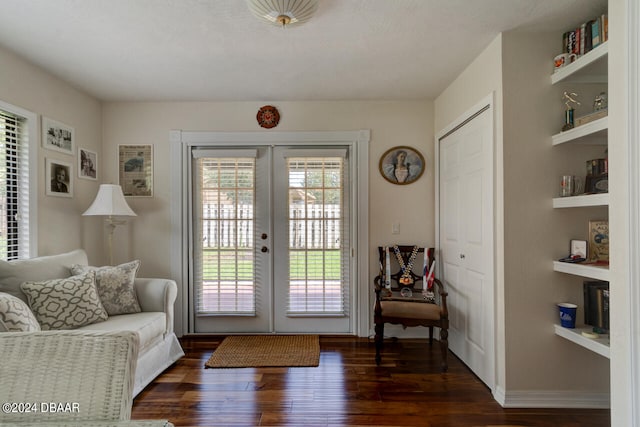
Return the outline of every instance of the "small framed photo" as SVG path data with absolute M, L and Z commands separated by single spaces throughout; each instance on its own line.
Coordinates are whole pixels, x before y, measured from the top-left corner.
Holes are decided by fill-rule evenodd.
M 43 148 L 49 149 L 71 155 L 74 155 L 74 145 L 75 143 L 74 128 L 62 123 L 46 117 L 43 117 L 42 122 L 42 134 L 43 132 L 42 142 Z
M 73 197 L 73 190 L 72 165 L 69 163 L 63 162 L 56 159 L 46 158 L 45 165 L 45 172 L 46 180 L 45 184 L 46 188 L 46 195 L 60 197 Z
M 83 148 L 78 148 L 78 178 L 90 180 L 97 180 L 97 153 Z
M 588 258 L 589 262 L 605 264 L 609 264 L 609 225 L 608 220 L 591 220 L 589 223 L 589 239 L 588 243 L 589 247 L 589 256 Z
M 122 188 L 124 196 L 139 197 L 153 197 L 153 145 L 118 145 L 119 167 L 119 183 Z
M 583 240 L 570 240 L 570 256 L 575 256 L 586 259 L 587 257 L 587 241 Z
M 411 147 L 403 146 L 397 146 L 386 151 L 381 157 L 379 163 L 379 170 L 381 174 L 388 182 L 399 185 L 404 185 L 409 184 L 419 179 L 423 173 L 425 168 L 425 163 L 424 158 L 421 153 Z

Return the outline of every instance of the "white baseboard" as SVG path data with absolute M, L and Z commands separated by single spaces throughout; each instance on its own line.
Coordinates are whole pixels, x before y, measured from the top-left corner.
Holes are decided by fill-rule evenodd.
M 560 391 L 555 390 L 551 391 L 506 391 L 501 387 L 497 387 L 493 395 L 495 400 L 502 406 L 506 408 L 575 408 L 606 409 L 610 408 L 610 393 L 568 390 Z

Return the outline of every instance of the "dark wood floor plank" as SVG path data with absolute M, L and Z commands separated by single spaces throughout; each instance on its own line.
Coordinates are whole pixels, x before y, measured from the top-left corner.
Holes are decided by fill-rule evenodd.
M 430 348 L 425 340 L 403 340 L 385 343 L 382 366 L 375 366 L 373 341 L 353 337 L 321 337 L 321 357 L 319 367 L 302 368 L 205 369 L 204 364 L 224 337 L 182 338 L 186 356 L 162 374 L 135 398 L 132 419 L 168 419 L 177 426 L 275 426 L 362 427 L 366 426 L 485 427 L 602 427 L 610 425 L 609 410 L 547 409 L 505 409 L 495 402 L 488 388 L 453 355 L 449 357 L 449 372 L 440 372 L 440 352 L 437 344 Z

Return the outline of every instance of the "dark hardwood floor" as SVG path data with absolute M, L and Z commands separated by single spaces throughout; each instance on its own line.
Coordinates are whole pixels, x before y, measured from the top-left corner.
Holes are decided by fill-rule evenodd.
M 610 425 L 609 410 L 547 409 L 504 409 L 494 401 L 489 390 L 450 352 L 449 370 L 446 374 L 440 373 L 440 352 L 436 344 L 430 350 L 426 340 L 386 341 L 382 367 L 375 366 L 373 340 L 351 337 L 321 337 L 321 358 L 319 366 L 310 368 L 205 369 L 204 364 L 221 340 L 221 336 L 205 338 L 183 338 L 182 342 L 186 355 L 148 386 L 134 401 L 132 419 L 168 419 L 177 426 L 410 426 L 446 427 L 485 426 L 597 427 Z

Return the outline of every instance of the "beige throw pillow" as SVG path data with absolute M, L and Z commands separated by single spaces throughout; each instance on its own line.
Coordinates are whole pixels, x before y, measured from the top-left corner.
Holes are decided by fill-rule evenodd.
M 25 332 L 40 331 L 41 329 L 34 315 L 27 304 L 19 298 L 4 292 L 0 292 L 0 332 Z
M 134 281 L 138 270 L 140 266 L 140 260 L 135 260 L 130 262 L 116 266 L 95 267 L 82 265 L 72 265 L 71 272 L 75 275 L 85 273 L 89 271 L 94 271 L 96 275 L 96 280 L 99 297 L 109 316 L 114 315 L 142 312 L 138 301 L 134 286 Z
M 42 330 L 53 330 L 72 329 L 97 322 L 106 320 L 108 316 L 99 298 L 95 281 L 95 272 L 91 272 L 66 278 L 39 282 L 26 282 L 21 285 L 21 289 L 27 296 L 29 304 L 38 321 Z

